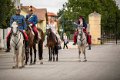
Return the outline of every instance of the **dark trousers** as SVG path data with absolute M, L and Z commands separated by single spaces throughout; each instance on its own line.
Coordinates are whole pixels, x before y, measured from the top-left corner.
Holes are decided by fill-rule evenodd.
M 87 49 L 91 50 L 91 44 L 88 44 L 88 45 L 89 48 Z
M 68 48 L 67 44 L 69 44 L 64 42 L 64 45 L 63 50 L 66 46 L 67 50 Z

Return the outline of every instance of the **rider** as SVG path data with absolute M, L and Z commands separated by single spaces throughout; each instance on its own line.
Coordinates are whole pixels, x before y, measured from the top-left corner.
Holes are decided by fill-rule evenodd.
M 38 31 L 36 27 L 37 22 L 38 24 L 38 19 L 36 15 L 34 14 L 33 13 L 32 6 L 30 6 L 29 13 L 26 17 L 27 25 L 29 25 L 32 29 L 35 35 L 35 39 L 34 39 L 36 43 L 38 39 Z
M 54 40 L 59 44 L 59 48 L 60 46 L 61 40 L 59 34 L 58 33 L 58 29 L 56 23 L 53 18 L 51 18 L 47 25 L 47 29 L 49 29 L 50 28 L 52 32 L 56 35 L 56 39 Z M 45 46 L 47 46 L 46 44 Z
M 83 31 L 87 36 L 87 32 L 86 28 L 87 30 L 87 25 L 83 17 L 81 15 L 78 20 L 78 23 L 76 23 L 80 26 L 77 27 L 82 26 L 83 27 Z M 74 37 L 74 41 L 73 45 L 75 45 L 77 42 L 77 36 Z
M 24 30 L 25 30 L 27 26 L 26 25 L 25 19 L 23 15 L 20 15 L 21 10 L 19 9 L 17 9 L 16 12 L 16 14 L 11 17 L 10 22 L 10 27 L 15 20 L 18 24 L 18 28 L 23 34 L 25 41 L 25 46 L 27 49 L 28 43 L 28 37 Z M 8 34 L 7 37 L 6 41 L 7 39 L 7 48 L 6 52 L 10 52 L 10 38 L 12 33 L 12 29 Z

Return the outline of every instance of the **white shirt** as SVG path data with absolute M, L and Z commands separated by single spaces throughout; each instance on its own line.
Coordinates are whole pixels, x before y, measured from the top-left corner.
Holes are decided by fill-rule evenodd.
M 57 33 L 56 28 L 56 24 L 54 22 L 53 24 L 49 24 L 50 27 L 53 33 L 56 34 Z

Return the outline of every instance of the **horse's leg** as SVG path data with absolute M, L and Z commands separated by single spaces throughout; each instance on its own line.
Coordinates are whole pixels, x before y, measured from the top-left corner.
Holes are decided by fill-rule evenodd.
M 51 57 L 52 51 L 50 46 L 49 49 L 49 61 L 52 61 L 52 55 Z
M 58 47 L 56 46 L 55 48 L 56 60 L 57 62 L 58 60 Z
M 81 57 L 80 56 L 81 52 L 80 47 L 78 47 L 79 53 L 78 51 L 79 55 L 79 60 L 81 63 Z
M 27 63 L 29 58 L 29 51 L 28 52 L 25 51 L 25 65 L 27 65 Z M 28 49 L 29 50 L 29 49 Z
M 30 65 L 32 65 L 32 47 L 30 47 Z
M 14 51 L 14 54 L 13 59 L 15 64 L 12 68 L 14 69 L 18 67 L 18 54 L 15 53 L 15 49 Z
M 53 59 L 53 63 L 55 60 L 55 46 L 52 50 Z
M 38 54 L 40 62 L 40 64 L 43 64 L 43 60 L 42 62 L 43 59 L 43 55 L 42 57 L 43 53 L 43 42 L 41 45 L 39 41 L 38 46 Z
M 51 50 L 50 52 L 50 47 L 48 48 L 49 50 L 49 60 L 47 61 L 51 61 L 50 58 L 51 58 L 50 54 Z
M 23 67 L 22 64 L 22 58 L 23 60 L 22 55 L 22 47 L 19 47 L 18 54 L 18 68 L 22 68 Z
M 25 48 L 23 46 L 22 53 L 22 66 L 25 67 Z
M 83 52 L 84 56 L 84 62 L 86 62 L 87 61 L 86 56 L 86 52 L 84 47 L 83 51 L 84 50 Z
M 33 45 L 34 53 L 34 63 L 33 64 L 37 63 L 36 62 L 36 44 Z

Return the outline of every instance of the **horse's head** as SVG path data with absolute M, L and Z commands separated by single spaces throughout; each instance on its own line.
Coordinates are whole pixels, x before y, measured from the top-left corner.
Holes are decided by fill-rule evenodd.
M 49 35 L 53 32 L 52 31 L 51 28 L 47 29 L 47 35 Z
M 78 27 L 78 34 L 82 36 L 83 32 L 83 27 Z
M 11 26 L 12 30 L 14 36 L 16 36 L 18 31 L 18 23 L 15 21 L 14 21 Z

